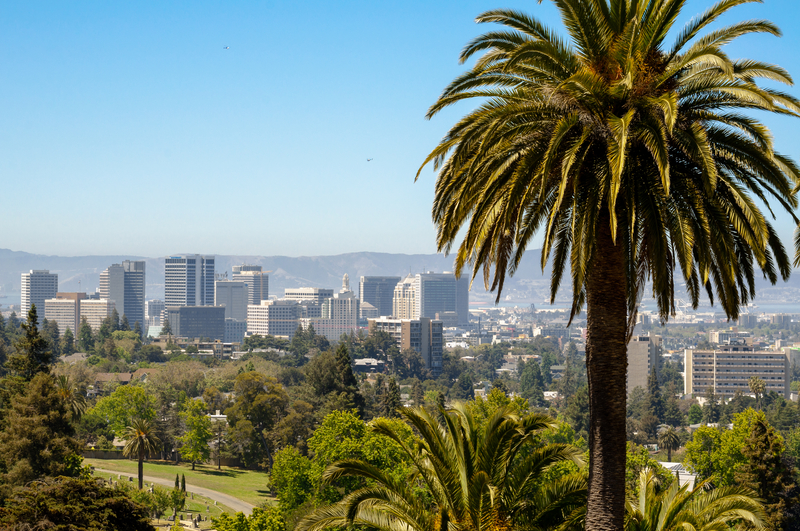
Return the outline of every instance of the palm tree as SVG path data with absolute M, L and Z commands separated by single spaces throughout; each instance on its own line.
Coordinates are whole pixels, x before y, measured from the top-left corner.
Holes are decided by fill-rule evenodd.
M 764 380 L 757 376 L 752 374 L 748 381 L 748 385 L 750 390 L 755 396 L 757 403 L 757 409 L 761 410 L 761 398 L 765 392 L 766 386 Z
M 772 283 L 791 274 L 791 260 L 759 204 L 793 213 L 798 201 L 792 184 L 800 180 L 800 170 L 791 159 L 775 151 L 769 129 L 745 113 L 752 109 L 798 117 L 800 105 L 795 98 L 755 83 L 760 78 L 791 85 L 792 79 L 784 69 L 764 62 L 729 59 L 722 48 L 737 37 L 752 33 L 781 34 L 770 21 L 746 21 L 698 35 L 730 9 L 749 0 L 722 0 L 687 25 L 670 48 L 665 41 L 687 0 L 554 0 L 568 33 L 565 39 L 533 17 L 509 9 L 481 14 L 476 21 L 508 26 L 478 37 L 462 50 L 461 61 L 485 51 L 470 70 L 453 81 L 427 113 L 429 117 L 462 100 L 479 98 L 478 107 L 459 121 L 424 161 L 438 171 L 432 214 L 437 228 L 437 250 L 455 253 L 455 271 L 469 264 L 473 281 L 482 268 L 484 282 L 500 298 L 506 274 L 514 274 L 534 234 L 543 233 L 541 266 L 552 260 L 551 297 L 553 301 L 568 267 L 573 296 L 571 318 L 586 306 L 590 423 L 589 435 L 590 461 L 587 527 L 596 530 L 621 530 L 624 520 L 626 353 L 639 299 L 650 280 L 662 322 L 674 314 L 675 274 L 678 268 L 694 308 L 703 291 L 732 318 L 755 296 L 754 279 L 756 266 Z
M 520 418 L 508 408 L 500 408 L 481 426 L 463 405 L 456 405 L 452 411 L 443 413 L 443 424 L 423 408 L 405 408 L 401 413 L 420 435 L 411 446 L 393 430 L 392 423 L 382 419 L 375 420 L 373 429 L 398 443 L 413 466 L 411 477 L 400 482 L 384 471 L 362 461 L 350 460 L 333 463 L 322 476 L 329 482 L 348 475 L 371 480 L 370 485 L 352 493 L 336 504 L 319 508 L 304 518 L 298 525 L 297 531 L 319 531 L 331 527 L 342 527 L 354 524 L 385 530 L 422 531 L 456 529 L 508 530 L 515 521 L 532 530 L 554 528 L 573 512 L 586 505 L 586 477 L 581 473 L 571 474 L 545 483 L 542 476 L 552 465 L 567 461 L 581 463 L 578 449 L 563 444 L 535 445 L 533 440 L 541 430 L 556 425 L 550 417 L 534 414 Z M 415 490 L 415 486 L 425 486 L 433 500 L 426 504 Z
M 155 434 L 155 428 L 149 420 L 137 418 L 132 420 L 131 425 L 125 429 L 123 437 L 127 442 L 123 450 L 123 455 L 127 457 L 136 456 L 138 459 L 138 483 L 140 491 L 143 487 L 143 459 L 157 452 L 161 444 L 160 440 Z
M 681 486 L 674 480 L 666 490 L 657 493 L 657 479 L 650 469 L 645 469 L 639 474 L 639 496 L 630 495 L 626 504 L 626 531 L 666 531 L 676 529 L 691 529 L 697 531 L 714 531 L 720 529 L 729 529 L 731 524 L 741 521 L 745 521 L 755 528 L 761 528 L 764 522 L 765 514 L 761 505 L 755 497 L 755 493 L 743 487 L 720 487 L 709 490 L 708 482 L 702 482 L 692 490 L 688 490 L 688 485 Z
M 71 383 L 69 376 L 63 375 L 59 375 L 56 380 L 58 394 L 65 403 L 72 414 L 73 420 L 79 420 L 85 412 L 87 406 L 85 396 L 75 387 Z
M 671 452 L 680 448 L 680 438 L 674 427 L 670 426 L 659 433 L 658 437 L 659 445 L 667 450 L 668 454 L 668 461 L 671 462 Z

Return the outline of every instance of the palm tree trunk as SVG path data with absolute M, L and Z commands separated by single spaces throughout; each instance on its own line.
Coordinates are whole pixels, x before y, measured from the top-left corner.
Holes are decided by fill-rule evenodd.
M 614 245 L 609 225 L 609 213 L 603 208 L 597 227 L 596 248 L 587 279 L 587 339 L 586 348 L 590 409 L 590 423 L 589 438 L 590 460 L 586 528 L 595 531 L 622 531 L 624 523 L 626 444 L 626 421 L 627 323 L 626 280 L 622 244 Z
M 143 466 L 144 452 L 141 448 L 138 453 L 138 487 L 141 491 L 143 487 Z

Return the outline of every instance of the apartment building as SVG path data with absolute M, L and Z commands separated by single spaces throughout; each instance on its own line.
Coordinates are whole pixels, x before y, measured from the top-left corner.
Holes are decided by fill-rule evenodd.
M 729 398 L 739 391 L 746 394 L 750 393 L 748 382 L 751 376 L 758 376 L 765 382 L 766 392 L 775 391 L 786 399 L 790 399 L 790 386 L 789 359 L 786 353 L 779 351 L 760 351 L 743 343 L 736 345 L 724 345 L 714 350 L 701 350 L 687 349 L 684 354 L 685 366 L 685 393 L 701 397 L 708 388 L 713 388 L 715 393 Z

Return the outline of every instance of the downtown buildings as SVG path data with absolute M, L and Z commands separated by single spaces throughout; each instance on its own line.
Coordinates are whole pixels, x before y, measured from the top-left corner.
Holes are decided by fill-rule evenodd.
M 145 262 L 125 260 L 120 264 L 114 264 L 110 266 L 100 274 L 99 299 L 113 301 L 120 317 L 126 316 L 132 329 L 137 322 L 143 327 L 145 323 Z
M 39 325 L 45 317 L 45 301 L 56 297 L 58 290 L 58 275 L 47 270 L 30 270 L 30 272 L 21 274 L 21 317 L 25 319 L 33 304 L 37 309 L 37 317 Z
M 469 279 L 465 276 L 457 279 L 453 273 L 447 272 L 440 274 L 428 272 L 414 275 L 409 275 L 395 286 L 393 294 L 393 304 L 392 317 L 400 319 L 418 319 L 423 317 L 440 320 L 448 327 L 469 325 Z
M 165 307 L 194 306 L 214 306 L 215 256 L 191 255 L 168 256 L 165 260 Z

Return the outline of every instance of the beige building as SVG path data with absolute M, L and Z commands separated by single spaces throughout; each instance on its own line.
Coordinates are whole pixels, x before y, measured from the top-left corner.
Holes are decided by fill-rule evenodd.
M 259 305 L 261 301 L 269 299 L 269 279 L 268 272 L 263 272 L 261 266 L 255 265 L 243 265 L 233 266 L 232 276 L 232 280 L 244 282 L 247 284 L 248 296 L 248 304 Z
M 298 327 L 301 311 L 299 303 L 294 300 L 282 300 L 264 300 L 258 305 L 248 305 L 247 322 L 247 335 L 257 334 L 263 336 L 269 335 L 291 339 Z
M 44 306 L 44 316 L 49 321 L 54 321 L 58 324 L 59 334 L 63 335 L 68 327 L 76 337 L 80 321 L 80 307 L 81 301 L 86 300 L 87 295 L 83 293 L 58 292 L 55 298 L 47 299 Z
M 393 303 L 393 310 L 392 317 L 395 319 L 415 319 L 417 312 L 417 305 L 415 283 L 415 277 L 409 274 L 407 277 L 397 284 L 394 290 Z
M 104 319 L 112 315 L 115 305 L 114 301 L 105 299 L 86 299 L 81 301 L 79 315 L 80 313 L 79 323 L 85 318 L 94 332 L 98 331 Z
M 758 351 L 748 345 L 726 345 L 714 350 L 685 350 L 685 391 L 686 395 L 702 396 L 709 387 L 713 388 L 715 393 L 730 398 L 739 390 L 746 395 L 750 393 L 748 382 L 751 376 L 758 376 L 765 382 L 766 392 L 775 391 L 786 399 L 790 397 L 789 359 L 786 353 L 779 351 Z
M 443 329 L 441 321 L 432 320 L 428 318 L 422 318 L 414 320 L 406 319 L 393 319 L 386 317 L 375 319 L 369 319 L 369 326 L 370 332 L 376 330 L 386 332 L 394 338 L 400 350 L 412 349 L 420 353 L 427 367 L 437 376 L 441 373 L 443 349 Z
M 343 280 L 342 290 L 338 293 L 329 298 L 324 298 L 321 303 L 321 317 L 317 319 L 301 319 L 300 325 L 305 329 L 313 325 L 315 332 L 326 337 L 330 341 L 338 341 L 342 334 L 354 333 L 358 329 L 359 307 L 359 300 L 349 287 L 349 277 L 345 274 Z
M 627 377 L 627 393 L 630 394 L 637 386 L 647 390 L 648 379 L 653 367 L 657 367 L 658 360 L 662 350 L 661 343 L 661 336 L 649 335 L 634 335 L 628 344 L 627 349 L 628 366 Z
M 301 302 L 308 301 L 318 304 L 322 304 L 324 300 L 334 297 L 334 293 L 333 289 L 305 287 L 299 288 L 289 288 L 285 289 L 284 299 Z

